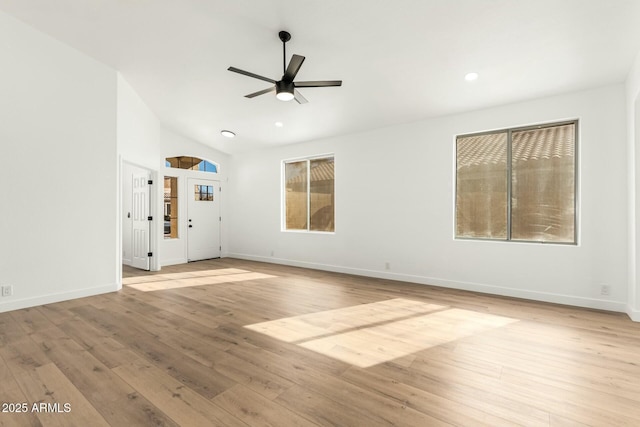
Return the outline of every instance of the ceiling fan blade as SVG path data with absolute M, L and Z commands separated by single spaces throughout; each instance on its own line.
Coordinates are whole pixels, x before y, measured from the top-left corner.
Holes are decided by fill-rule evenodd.
M 303 104 L 308 103 L 308 101 L 298 90 L 294 90 L 294 98 L 297 102 L 299 104 Z
M 246 95 L 244 96 L 247 98 L 253 98 L 257 96 L 265 94 L 271 92 L 275 91 L 275 86 L 273 87 L 259 91 Z
M 237 73 L 241 74 L 258 79 L 271 83 L 275 84 L 276 82 L 275 80 L 265 77 L 246 71 L 233 67 L 229 67 L 228 70 Z
M 333 80 L 331 81 L 311 81 L 299 82 L 295 82 L 295 86 L 298 87 L 326 87 L 341 86 L 343 81 L 339 80 Z
M 306 57 L 294 54 L 291 59 L 283 77 L 283 80 L 291 82 L 293 81 Z

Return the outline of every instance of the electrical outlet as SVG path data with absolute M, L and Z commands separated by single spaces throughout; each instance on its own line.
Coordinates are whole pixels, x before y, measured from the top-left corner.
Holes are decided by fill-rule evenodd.
M 274 252 L 273 249 L 270 253 L 270 256 L 273 257 L 274 256 Z
M 389 262 L 385 262 L 385 270 L 390 270 L 390 264 Z
M 609 285 L 602 285 L 601 288 L 600 294 L 603 296 L 609 296 L 611 293 L 611 289 Z
M 13 290 L 11 285 L 3 285 L 1 288 L 1 296 L 3 297 L 7 297 L 12 295 L 13 294 Z

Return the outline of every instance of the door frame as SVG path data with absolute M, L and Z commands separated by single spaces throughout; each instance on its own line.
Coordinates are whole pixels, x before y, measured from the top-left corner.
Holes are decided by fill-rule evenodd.
M 149 263 L 149 271 L 159 271 L 160 266 L 159 262 L 158 241 L 159 225 L 163 225 L 163 221 L 158 221 L 158 200 L 160 200 L 158 194 L 162 189 L 158 182 L 158 171 L 131 161 L 126 160 L 119 156 L 119 176 L 117 214 L 118 222 L 118 254 L 117 258 L 118 268 L 118 288 L 120 289 L 122 285 L 123 245 L 124 218 L 126 214 L 124 210 L 125 205 L 124 200 L 124 185 L 132 185 L 131 180 L 124 176 L 126 170 L 130 167 L 144 171 L 148 173 L 153 183 L 150 187 L 149 192 L 149 214 L 153 219 L 149 225 L 149 251 L 153 254 L 150 258 Z

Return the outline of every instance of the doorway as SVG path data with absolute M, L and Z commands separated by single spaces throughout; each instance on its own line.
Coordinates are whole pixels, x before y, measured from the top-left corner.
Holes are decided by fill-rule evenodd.
M 150 270 L 151 236 L 151 193 L 150 189 L 151 171 L 134 165 L 123 162 L 122 187 L 122 263 L 135 268 L 145 270 Z
M 220 188 L 219 181 L 192 178 L 188 178 L 187 187 L 187 238 L 188 242 L 187 257 L 189 262 L 206 259 L 219 258 L 221 254 L 220 235 L 220 199 L 219 194 Z

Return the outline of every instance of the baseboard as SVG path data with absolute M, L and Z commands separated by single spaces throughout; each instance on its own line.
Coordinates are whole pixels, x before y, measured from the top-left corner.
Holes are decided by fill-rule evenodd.
M 626 314 L 635 322 L 640 322 L 640 310 L 636 310 L 629 306 L 627 306 L 626 309 Z
M 189 261 L 185 258 L 175 258 L 177 259 L 161 260 L 159 272 L 161 269 L 161 267 L 166 266 L 182 264 L 185 264 Z
M 10 311 L 37 306 L 86 297 L 118 291 L 118 283 L 113 283 L 113 284 L 83 289 L 60 293 L 51 294 L 34 297 L 20 299 L 16 299 L 0 303 L 0 313 Z
M 538 301 L 611 311 L 629 313 L 628 308 L 624 302 L 613 301 L 559 294 L 509 288 L 478 283 L 455 281 L 439 278 L 430 277 L 348 267 L 269 257 L 235 253 L 228 253 L 229 257 L 247 260 L 285 265 L 355 275 L 428 285 L 490 294 Z M 630 314 L 631 318 L 635 320 Z

